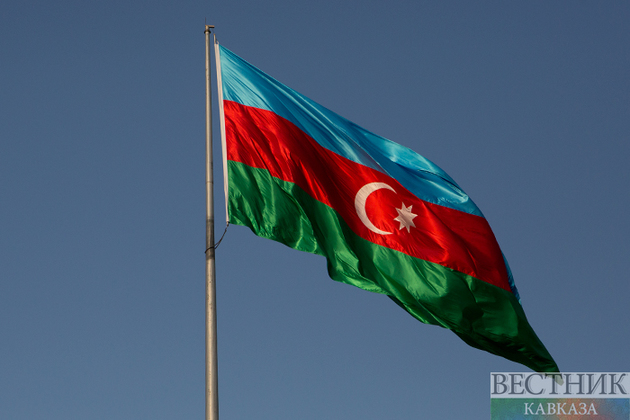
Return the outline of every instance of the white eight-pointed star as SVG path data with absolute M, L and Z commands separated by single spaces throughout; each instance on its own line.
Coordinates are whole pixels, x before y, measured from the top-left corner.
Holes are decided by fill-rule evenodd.
M 411 212 L 413 206 L 406 207 L 402 202 L 402 209 L 396 209 L 399 215 L 393 220 L 400 222 L 399 230 L 406 228 L 408 232 L 410 232 L 410 228 L 415 226 L 413 219 L 418 216 Z

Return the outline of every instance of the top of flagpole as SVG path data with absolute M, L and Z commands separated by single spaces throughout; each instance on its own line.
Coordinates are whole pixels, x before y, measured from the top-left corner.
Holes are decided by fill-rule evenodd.
M 214 25 L 205 25 L 205 29 L 204 33 L 210 33 L 212 28 L 213 29 L 214 29 Z

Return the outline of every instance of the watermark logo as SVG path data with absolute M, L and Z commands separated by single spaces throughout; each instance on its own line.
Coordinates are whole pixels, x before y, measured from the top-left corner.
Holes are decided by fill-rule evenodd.
M 543 374 L 539 373 L 513 372 L 493 372 L 490 379 L 491 407 L 491 420 L 508 419 L 569 419 L 588 418 L 605 420 L 630 419 L 630 373 L 626 372 L 589 373 L 577 372 Z

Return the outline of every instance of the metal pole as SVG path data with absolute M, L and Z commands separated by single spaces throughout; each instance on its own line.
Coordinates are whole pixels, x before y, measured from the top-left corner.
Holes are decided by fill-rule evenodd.
M 206 215 L 206 339 L 206 420 L 218 420 L 218 370 L 217 345 L 216 298 L 215 269 L 214 226 L 213 181 L 212 140 L 211 97 L 210 42 L 210 33 L 214 25 L 205 25 L 206 49 Z

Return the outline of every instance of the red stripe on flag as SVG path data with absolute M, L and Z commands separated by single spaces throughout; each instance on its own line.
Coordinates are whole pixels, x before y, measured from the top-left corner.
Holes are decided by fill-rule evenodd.
M 314 198 L 336 210 L 354 232 L 363 238 L 379 245 L 462 272 L 511 292 L 507 277 L 507 273 L 501 251 L 485 218 L 473 215 L 421 200 L 388 175 L 349 160 L 322 147 L 292 123 L 270 111 L 250 107 L 230 101 L 224 101 L 228 159 L 258 168 L 267 169 L 272 176 L 296 184 Z M 361 187 L 374 182 L 384 183 L 394 189 L 381 188 L 369 194 L 365 203 L 365 216 L 363 222 L 355 207 L 355 198 Z M 403 205 L 411 209 L 413 226 L 403 227 L 400 221 L 393 220 L 400 216 L 397 208 L 404 212 Z M 391 232 L 385 235 L 377 232 Z

